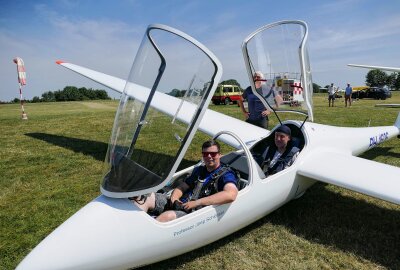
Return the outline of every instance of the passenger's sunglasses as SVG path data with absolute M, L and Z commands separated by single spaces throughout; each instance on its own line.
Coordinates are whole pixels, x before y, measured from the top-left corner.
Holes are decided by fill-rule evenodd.
M 202 152 L 202 156 L 204 157 L 208 157 L 209 155 L 213 158 L 216 157 L 217 154 L 219 154 L 219 152 Z

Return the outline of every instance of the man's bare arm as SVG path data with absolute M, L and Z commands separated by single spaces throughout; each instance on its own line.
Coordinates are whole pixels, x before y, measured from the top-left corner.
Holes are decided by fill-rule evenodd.
M 207 197 L 204 197 L 200 199 L 194 201 L 190 201 L 184 204 L 185 209 L 191 209 L 199 206 L 218 205 L 232 202 L 236 199 L 238 192 L 238 190 L 235 184 L 231 183 L 226 183 L 223 190 Z

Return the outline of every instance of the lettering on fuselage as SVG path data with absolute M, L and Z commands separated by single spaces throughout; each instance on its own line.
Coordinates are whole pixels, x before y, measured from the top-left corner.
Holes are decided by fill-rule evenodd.
M 201 220 L 197 221 L 193 224 L 177 231 L 174 231 L 173 236 L 174 234 L 174 237 L 178 236 L 195 228 L 203 225 L 222 216 L 225 212 L 226 211 L 220 211 Z
M 370 141 L 369 146 L 370 148 L 374 147 L 379 144 L 387 140 L 389 136 L 388 137 L 389 133 L 388 132 L 384 132 L 376 136 L 370 137 Z

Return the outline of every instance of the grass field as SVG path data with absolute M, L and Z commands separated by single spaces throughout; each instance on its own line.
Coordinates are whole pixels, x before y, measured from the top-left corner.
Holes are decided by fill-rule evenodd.
M 25 105 L 29 121 L 20 120 L 20 105 L 0 105 L 0 265 L 0 269 L 14 269 L 24 256 L 61 223 L 99 194 L 99 186 L 104 159 L 118 101 L 39 103 Z M 285 205 L 278 210 L 247 227 L 210 245 L 142 269 L 347 269 L 400 269 L 400 206 L 378 200 L 326 184 L 316 184 L 302 197 Z M 393 125 L 400 108 L 374 108 L 375 103 L 400 103 L 400 92 L 395 92 L 392 98 L 385 101 L 363 100 L 355 102 L 351 108 L 344 108 L 343 100 L 336 100 L 336 107 L 328 108 L 325 94 L 314 96 L 315 122 L 339 126 L 360 127 L 364 126 Z M 384 143 L 365 153 L 362 157 L 400 167 L 400 140 L 395 139 Z M 237 105 L 223 106 L 211 106 L 210 108 L 235 117 L 242 118 Z M 199 144 L 195 144 L 186 158 L 186 162 L 196 161 Z M 199 134 L 198 142 L 206 136 Z M 270 127 L 277 123 L 271 119 Z

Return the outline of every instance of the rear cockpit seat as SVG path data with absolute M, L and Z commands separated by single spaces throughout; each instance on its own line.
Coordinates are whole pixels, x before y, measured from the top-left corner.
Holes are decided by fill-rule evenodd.
M 221 164 L 228 166 L 234 171 L 238 174 L 239 179 L 239 183 L 238 187 L 239 191 L 248 185 L 249 172 L 247 160 L 246 156 L 242 153 L 234 152 L 232 152 L 222 157 L 221 158 Z

